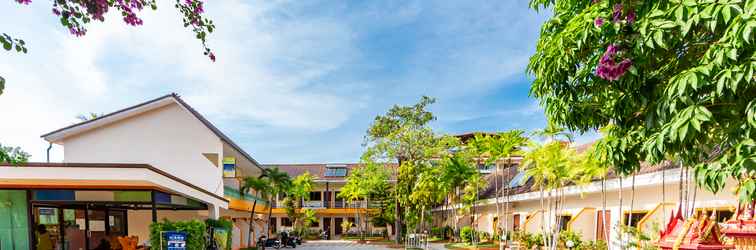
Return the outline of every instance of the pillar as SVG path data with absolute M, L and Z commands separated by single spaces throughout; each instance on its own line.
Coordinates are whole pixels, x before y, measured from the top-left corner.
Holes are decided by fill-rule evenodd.
M 215 219 L 215 220 L 219 219 L 220 215 L 220 213 L 219 206 L 218 206 L 214 204 L 208 204 L 208 217 L 211 219 Z

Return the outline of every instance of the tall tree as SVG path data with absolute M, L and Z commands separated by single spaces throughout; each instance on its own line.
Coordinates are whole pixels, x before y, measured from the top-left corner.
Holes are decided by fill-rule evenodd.
M 289 189 L 287 190 L 284 202 L 287 215 L 293 222 L 295 231 L 307 232 L 305 231 L 309 228 L 304 226 L 304 210 L 302 209 L 304 202 L 310 200 L 310 193 L 313 189 L 315 177 L 306 170 L 303 174 L 296 176 L 293 180 Z
M 477 172 L 477 168 L 471 162 L 469 155 L 464 153 L 464 151 L 459 151 L 456 153 L 448 155 L 442 158 L 441 164 L 441 172 L 439 175 L 439 184 L 441 187 L 442 193 L 447 194 L 447 198 L 452 206 L 449 211 L 454 216 L 454 220 L 452 223 L 453 231 L 455 232 L 454 237 L 457 236 L 459 221 L 458 215 L 467 208 L 461 207 L 457 208 L 454 204 L 458 204 L 462 203 L 462 195 L 461 191 L 471 181 L 471 177 L 475 176 Z
M 508 219 L 506 219 L 509 215 L 509 188 L 505 186 L 505 180 L 511 179 L 509 170 L 512 165 L 511 156 L 524 153 L 521 148 L 527 145 L 529 141 L 523 130 L 511 130 L 493 135 L 485 135 L 479 134 L 474 137 L 478 148 L 477 151 L 481 152 L 485 159 L 485 165 L 492 164 L 495 166 L 494 176 L 501 176 L 501 178 L 494 179 L 496 207 L 497 215 L 499 219 L 495 228 L 500 228 L 503 219 L 504 223 L 502 233 L 499 238 L 500 249 L 503 249 L 505 244 L 502 244 L 508 232 Z M 503 160 L 505 164 L 503 170 L 504 174 L 498 174 L 499 169 L 498 162 Z M 499 209 L 501 196 L 505 197 L 504 209 Z M 499 211 L 503 210 L 503 216 Z M 502 194 L 502 190 L 507 193 Z
M 363 221 L 363 229 L 361 235 L 361 240 L 364 240 L 364 232 L 368 229 L 370 201 L 372 197 L 376 197 L 381 195 L 388 191 L 389 185 L 390 172 L 383 165 L 375 163 L 366 163 L 364 166 L 354 169 L 347 178 L 347 182 L 341 189 L 338 196 L 353 203 L 361 201 L 365 201 L 366 206 L 364 210 L 364 218 L 359 221 Z M 362 210 L 358 208 L 356 212 Z
M 741 199 L 756 199 L 756 167 L 756 143 L 754 139 L 756 128 L 756 43 L 756 1 L 700 1 L 682 0 L 660 1 L 600 0 L 595 1 L 531 0 L 534 9 L 550 8 L 554 16 L 543 25 L 535 54 L 531 57 L 528 70 L 535 78 L 530 91 L 542 104 L 550 121 L 575 131 L 588 131 L 606 127 L 607 134 L 600 143 L 604 156 L 621 176 L 636 172 L 642 159 L 656 164 L 671 157 L 681 160 L 684 166 L 694 166 L 698 183 L 713 192 L 721 191 L 727 178 L 736 178 L 739 182 Z
M 397 244 L 401 241 L 403 215 L 403 209 L 409 202 L 409 196 L 418 175 L 418 169 L 414 166 L 422 166 L 421 162 L 430 160 L 433 156 L 429 149 L 437 146 L 438 138 L 429 127 L 428 123 L 436 118 L 426 108 L 436 100 L 424 95 L 417 104 L 410 106 L 403 106 L 395 105 L 384 115 L 378 115 L 367 131 L 364 143 L 367 148 L 362 157 L 364 162 L 371 162 L 386 163 L 393 162 L 398 163 L 397 180 L 397 185 L 394 191 L 396 202 L 395 231 L 395 240 Z
M 270 186 L 270 196 L 268 219 L 267 218 L 268 228 L 267 233 L 269 238 L 270 230 L 269 226 L 272 218 L 273 201 L 276 200 L 279 195 L 285 194 L 290 188 L 292 184 L 290 176 L 285 172 L 280 171 L 278 167 L 271 168 L 265 168 L 261 177 L 266 178 Z
M 258 199 L 268 200 L 270 196 L 270 190 L 271 188 L 268 182 L 265 178 L 249 176 L 244 178 L 240 191 L 243 196 L 248 194 L 251 190 L 255 192 L 256 197 L 253 203 L 252 208 L 250 212 L 248 236 L 248 241 L 247 245 L 252 247 L 253 243 L 253 233 L 254 227 L 253 227 L 255 211 L 257 204 Z

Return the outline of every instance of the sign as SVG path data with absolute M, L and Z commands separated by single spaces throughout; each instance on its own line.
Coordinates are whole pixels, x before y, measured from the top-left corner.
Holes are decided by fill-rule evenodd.
M 236 161 L 234 157 L 224 157 L 223 160 L 223 177 L 228 178 L 235 178 L 236 176 Z
M 164 236 L 167 242 L 166 247 L 167 245 L 167 250 L 186 250 L 186 241 L 187 235 L 185 232 L 167 231 L 168 232 L 164 232 Z

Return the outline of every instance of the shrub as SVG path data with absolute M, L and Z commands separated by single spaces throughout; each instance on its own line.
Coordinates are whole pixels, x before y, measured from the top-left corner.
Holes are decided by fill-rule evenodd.
M 459 238 L 462 239 L 462 242 L 467 243 L 471 243 L 475 234 L 475 230 L 472 229 L 472 227 L 466 226 L 461 228 L 463 229 L 459 231 Z
M 573 244 L 572 248 L 577 249 L 581 249 L 582 240 L 581 239 L 581 235 L 578 233 L 571 231 L 561 231 L 559 235 L 559 246 L 562 247 L 566 248 L 568 243 L 566 242 L 571 241 Z
M 214 240 L 220 245 L 222 244 L 225 245 L 225 250 L 231 250 L 232 235 L 233 229 L 233 222 L 225 219 L 216 220 L 214 219 L 208 219 L 204 222 L 208 228 L 221 228 L 227 231 L 226 239 L 215 239 L 216 235 L 213 235 Z
M 187 234 L 186 245 L 186 250 L 204 250 L 206 246 L 206 224 L 198 220 L 184 221 L 173 222 L 166 220 L 160 222 L 152 223 L 149 228 L 150 230 L 150 242 L 151 246 L 160 246 L 161 242 L 162 232 L 169 231 L 185 232 Z M 156 249 L 161 249 L 161 247 Z
M 588 241 L 583 243 L 580 248 L 582 250 L 608 250 L 608 246 L 606 242 L 601 240 L 597 240 L 599 241 Z

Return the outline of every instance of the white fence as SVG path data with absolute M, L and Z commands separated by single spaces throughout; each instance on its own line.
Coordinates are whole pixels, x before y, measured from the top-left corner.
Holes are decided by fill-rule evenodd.
M 428 241 L 428 235 L 426 234 L 408 234 L 406 237 L 405 244 L 405 248 L 408 249 L 414 248 L 425 249 L 430 249 L 430 247 Z

